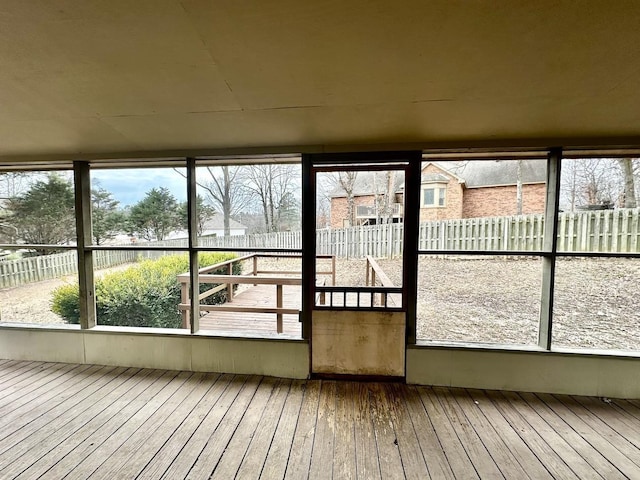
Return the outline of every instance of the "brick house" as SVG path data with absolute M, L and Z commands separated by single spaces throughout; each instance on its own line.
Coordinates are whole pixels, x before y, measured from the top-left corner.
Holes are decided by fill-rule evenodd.
M 422 169 L 420 200 L 420 221 L 428 221 L 461 218 L 488 217 L 516 215 L 517 211 L 516 193 L 517 189 L 517 161 L 505 161 L 484 160 L 474 161 L 425 162 Z M 545 163 L 533 160 L 521 160 L 522 186 L 522 214 L 543 213 L 545 204 Z M 376 200 L 384 197 L 384 193 L 375 194 L 371 186 L 370 177 L 365 174 L 356 184 L 354 191 L 354 201 L 356 208 L 356 225 L 375 224 L 375 210 Z M 348 225 L 348 204 L 347 197 L 343 190 L 337 188 L 331 195 L 331 228 L 339 228 Z M 403 184 L 399 184 L 394 194 L 394 221 L 402 221 Z
M 508 216 L 517 214 L 517 175 L 518 161 L 481 160 L 481 161 L 447 162 L 429 162 L 423 165 L 420 199 L 421 203 L 420 216 L 421 221 L 461 218 Z M 522 214 L 544 213 L 546 172 L 545 163 L 537 160 L 521 160 L 522 189 Z

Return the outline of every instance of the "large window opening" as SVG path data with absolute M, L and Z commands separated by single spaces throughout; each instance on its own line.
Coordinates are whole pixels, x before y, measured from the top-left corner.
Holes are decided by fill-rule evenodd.
M 516 160 L 497 156 L 483 159 L 465 158 L 452 159 L 424 158 L 421 170 L 422 197 L 420 204 L 420 222 L 418 230 L 419 260 L 418 275 L 416 337 L 420 341 L 482 343 L 537 346 L 540 314 L 544 212 L 546 197 L 546 158 Z M 429 209 L 435 206 L 446 207 L 434 217 Z M 448 202 L 439 202 L 437 198 L 444 198 L 444 191 L 448 192 Z
M 67 169 L 63 170 L 7 171 L 0 173 L 0 242 L 3 246 L 0 250 L 0 322 L 46 325 L 58 325 L 66 322 L 51 306 L 57 288 L 66 286 L 77 289 L 78 262 L 75 249 L 76 237 L 73 172 Z
M 506 345 L 551 350 L 638 352 L 638 313 L 635 308 L 640 250 L 640 162 L 636 151 L 553 151 L 423 154 L 419 178 L 404 178 L 403 168 L 316 168 L 313 189 L 316 211 L 303 213 L 314 217 L 315 278 L 318 294 L 311 301 L 373 308 L 398 306 L 407 312 L 408 342 Z M 1 323 L 159 328 L 233 336 L 302 339 L 302 252 L 303 181 L 299 156 L 155 160 L 151 161 L 77 163 L 36 169 L 4 170 L 0 175 L 0 319 Z M 407 255 L 417 258 L 415 286 L 405 284 Z M 406 228 L 414 229 L 417 250 L 405 250 Z M 411 182 L 416 193 L 410 209 L 406 210 L 406 182 Z M 326 297 L 333 288 L 342 288 L 342 296 Z M 263 290 L 262 298 L 243 301 L 259 290 Z M 369 304 L 357 290 L 369 289 Z M 404 218 L 408 210 L 415 219 Z

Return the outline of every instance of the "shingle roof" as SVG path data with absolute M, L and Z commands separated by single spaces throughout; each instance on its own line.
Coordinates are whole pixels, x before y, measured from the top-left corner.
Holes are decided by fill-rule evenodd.
M 518 161 L 510 160 L 503 161 L 497 160 L 474 160 L 472 161 L 432 162 L 437 166 L 461 178 L 467 188 L 473 188 L 506 185 L 515 185 L 517 182 L 517 175 Z M 526 184 L 539 183 L 544 183 L 546 180 L 546 162 L 541 160 L 521 160 L 522 164 L 522 183 Z

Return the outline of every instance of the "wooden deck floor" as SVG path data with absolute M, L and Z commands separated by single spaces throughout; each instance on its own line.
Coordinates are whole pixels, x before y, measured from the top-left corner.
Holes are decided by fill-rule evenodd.
M 326 381 L 293 381 L 266 377 L 226 375 L 0 360 L 0 478 L 100 479 L 261 478 L 267 479 L 342 478 L 515 478 L 604 479 L 640 478 L 640 401 L 602 400 L 593 398 L 408 386 L 400 384 L 359 383 Z
M 226 335 L 244 335 L 279 338 L 301 338 L 302 330 L 298 315 L 283 315 L 283 334 L 278 334 L 276 330 L 276 314 L 228 312 L 211 312 L 200 318 L 200 329 Z M 251 286 L 235 296 L 233 302 L 225 305 L 233 305 L 241 307 L 276 307 L 276 285 L 258 285 Z M 301 309 L 301 286 L 284 285 L 283 290 L 283 308 Z

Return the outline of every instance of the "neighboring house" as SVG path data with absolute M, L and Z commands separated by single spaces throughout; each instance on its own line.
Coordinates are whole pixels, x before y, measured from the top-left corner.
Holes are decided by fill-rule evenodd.
M 482 160 L 472 161 L 427 162 L 423 164 L 421 179 L 420 206 L 420 220 L 425 221 L 464 218 L 506 216 L 517 214 L 517 161 Z M 545 199 L 546 163 L 534 160 L 521 160 L 522 193 L 522 214 L 544 213 Z M 359 175 L 354 188 L 354 202 L 356 209 L 356 225 L 366 225 L 375 224 L 379 218 L 379 206 L 384 200 L 385 194 L 380 187 L 374 188 L 371 172 Z M 348 225 L 348 200 L 343 188 L 337 188 L 330 194 L 331 202 L 331 228 L 339 228 Z M 401 222 L 403 217 L 404 183 L 395 186 L 393 204 L 393 222 Z
M 207 236 L 224 236 L 224 219 L 223 215 L 217 213 L 204 222 L 202 232 L 198 235 L 202 237 Z M 246 235 L 247 231 L 247 227 L 232 219 L 229 219 L 230 232 L 229 235 L 231 236 Z M 172 239 L 187 238 L 188 236 L 186 230 L 180 230 L 171 233 L 167 238 L 167 240 Z
M 387 186 L 387 179 L 382 173 L 375 177 L 373 172 L 359 172 L 354 184 L 353 196 L 355 209 L 355 225 L 375 225 L 381 221 L 382 217 L 389 218 L 389 214 L 384 211 Z M 344 189 L 338 185 L 330 194 L 330 228 L 340 228 L 350 226 L 349 216 L 348 197 Z M 394 223 L 401 222 L 403 217 L 403 176 L 397 173 L 392 181 L 393 185 L 394 197 L 390 202 L 391 218 Z
M 517 214 L 517 195 L 518 161 L 477 160 L 457 162 L 428 162 L 422 166 L 420 217 L 421 221 L 445 219 L 505 216 Z M 538 160 L 521 160 L 522 204 L 522 214 L 543 213 L 545 206 L 546 163 Z

